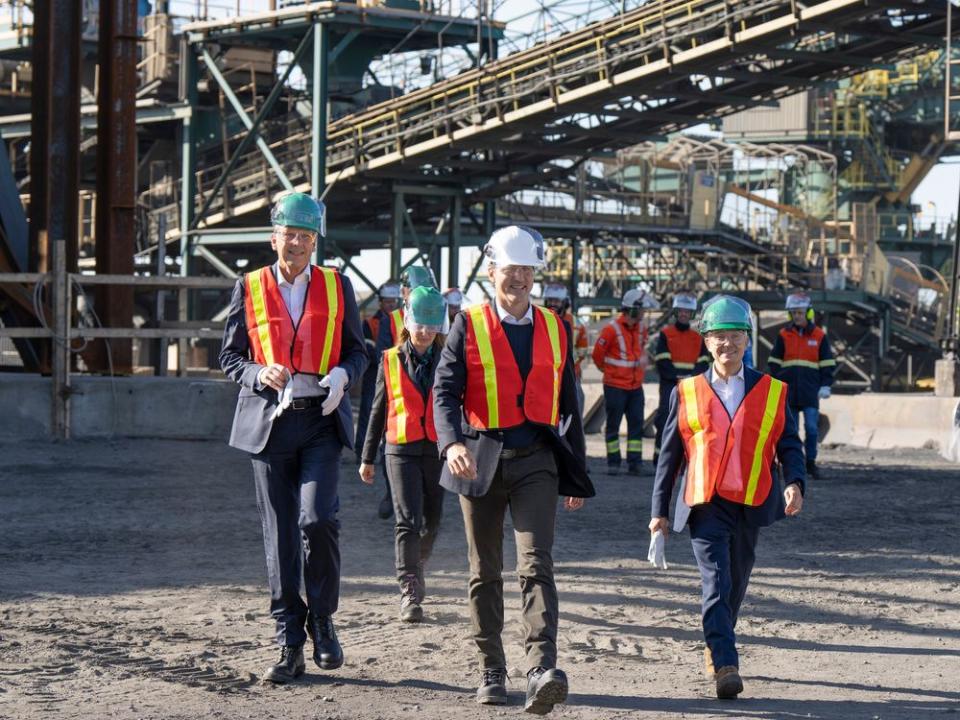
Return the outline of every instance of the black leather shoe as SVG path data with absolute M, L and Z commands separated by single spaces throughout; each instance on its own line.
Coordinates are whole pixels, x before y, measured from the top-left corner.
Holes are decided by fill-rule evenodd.
M 492 668 L 483 670 L 481 683 L 477 690 L 476 697 L 478 703 L 483 704 L 503 705 L 507 703 L 507 692 L 506 683 L 507 673 L 505 668 Z
M 342 648 L 337 638 L 332 618 L 328 616 L 318 618 L 311 616 L 309 622 L 311 635 L 314 645 L 314 651 L 313 658 L 318 667 L 325 670 L 337 669 L 343 665 L 344 659 Z
M 305 666 L 303 646 L 286 646 L 281 648 L 280 657 L 276 663 L 267 669 L 264 675 L 264 681 L 279 684 L 284 684 L 291 681 L 304 674 Z
M 555 705 L 565 702 L 568 694 L 568 683 L 565 673 L 558 669 L 548 669 L 537 667 L 529 671 L 525 706 L 524 710 L 529 713 L 540 715 L 544 715 L 550 712 Z
M 389 519 L 393 514 L 393 510 L 392 499 L 388 493 L 380 501 L 378 507 L 378 516 L 382 519 Z
M 820 472 L 817 466 L 815 461 L 809 460 L 806 463 L 806 472 L 808 476 L 812 479 L 816 480 L 820 480 L 821 478 Z

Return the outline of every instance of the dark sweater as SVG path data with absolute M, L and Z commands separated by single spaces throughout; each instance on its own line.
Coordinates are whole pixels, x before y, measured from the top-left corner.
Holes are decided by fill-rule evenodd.
M 533 338 L 533 324 L 519 325 L 503 323 L 502 326 L 510 345 L 521 376 L 525 380 L 532 366 Z M 544 441 L 542 428 L 529 422 L 525 422 L 521 425 L 503 430 L 492 430 L 486 432 L 496 437 L 498 433 L 502 435 L 503 449 L 509 449 L 527 447 L 539 441 Z

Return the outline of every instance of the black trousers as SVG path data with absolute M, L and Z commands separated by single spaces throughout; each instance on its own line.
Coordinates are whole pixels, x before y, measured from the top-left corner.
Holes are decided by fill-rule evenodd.
M 308 611 L 318 617 L 331 616 L 338 608 L 340 584 L 339 519 L 338 481 L 341 446 L 332 416 L 323 417 L 320 407 L 297 411 L 289 409 L 275 421 L 267 446 L 261 453 L 251 456 L 264 541 L 268 580 L 271 594 L 270 612 L 276 623 L 277 644 L 289 646 L 302 645 L 306 639 L 305 627 Z M 300 596 L 301 585 L 305 591 L 306 603 Z

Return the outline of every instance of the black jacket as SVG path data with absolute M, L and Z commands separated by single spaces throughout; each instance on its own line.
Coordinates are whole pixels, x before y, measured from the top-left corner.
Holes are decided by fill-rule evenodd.
M 452 443 L 463 442 L 473 455 L 477 464 L 477 479 L 471 480 L 453 475 L 445 463 L 441 477 L 441 485 L 450 491 L 469 496 L 482 496 L 488 491 L 499 463 L 502 444 L 501 434 L 496 432 L 483 433 L 467 424 L 463 415 L 463 399 L 466 382 L 465 346 L 466 328 L 466 312 L 460 312 L 454 320 L 437 368 L 434 383 L 434 409 L 440 454 Z M 562 371 L 559 404 L 560 418 L 572 417 L 567 433 L 562 438 L 552 426 L 544 428 L 554 452 L 559 474 L 559 495 L 575 497 L 593 497 L 595 491 L 587 472 L 584 432 L 578 403 L 570 327 L 564 322 L 567 332 L 567 358 Z M 534 312 L 534 323 L 539 322 L 539 313 Z
M 363 463 L 371 464 L 375 462 L 378 448 L 385 433 L 387 406 L 388 402 L 382 358 L 377 364 L 376 389 L 361 456 Z M 430 440 L 401 444 L 385 443 L 385 455 L 420 455 L 429 452 L 436 456 L 437 448 Z M 415 368 L 411 359 L 408 343 L 404 343 L 400 348 L 400 358 L 404 369 L 412 381 L 415 377 Z M 430 360 L 430 371 L 431 383 L 440 359 L 440 351 L 435 349 Z M 425 403 L 430 392 L 422 391 Z M 414 385 L 419 387 L 414 380 Z
M 225 325 L 219 361 L 225 375 L 241 385 L 229 442 L 231 446 L 253 453 L 260 453 L 267 444 L 273 423 L 270 418 L 278 403 L 278 393 L 270 387 L 260 385 L 257 378 L 263 366 L 252 360 L 246 324 L 245 301 L 245 280 L 241 275 L 234 288 Z M 348 388 L 361 379 L 368 362 L 368 356 L 362 333 L 358 309 L 350 280 L 341 274 L 344 308 L 339 366 L 348 374 Z M 350 397 L 346 390 L 335 414 L 338 433 L 342 445 L 353 448 L 353 427 Z
M 680 475 L 681 481 L 675 506 L 674 527 L 678 532 L 686 526 L 690 513 L 690 508 L 684 500 L 686 477 L 686 454 L 678 427 L 678 395 L 675 387 L 671 394 L 668 417 L 664 429 L 652 496 L 651 515 L 655 517 L 669 517 L 669 508 L 676 479 Z M 787 404 L 784 429 L 776 448 L 776 454 L 783 477 L 782 481 L 777 477 L 781 474 L 774 468 L 774 484 L 765 502 L 757 507 L 744 507 L 746 521 L 753 526 L 765 526 L 785 517 L 783 491 L 785 484 L 797 483 L 803 493 L 805 472 L 803 453 L 795 416 Z M 744 370 L 745 396 L 750 392 L 764 374 L 745 366 Z M 714 376 L 712 366 L 705 374 L 708 381 Z

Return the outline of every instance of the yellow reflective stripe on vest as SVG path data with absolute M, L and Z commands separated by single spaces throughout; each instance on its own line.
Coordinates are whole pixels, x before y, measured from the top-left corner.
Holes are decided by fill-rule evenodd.
M 487 403 L 487 427 L 499 428 L 499 414 L 496 367 L 496 363 L 492 347 L 489 331 L 487 326 L 482 304 L 471 307 L 468 311 L 475 337 L 484 373 L 484 381 Z
M 828 360 L 823 360 L 819 362 L 819 367 L 823 368 L 824 367 L 831 367 L 837 364 L 835 359 L 826 359 Z
M 744 500 L 745 505 L 752 507 L 763 464 L 763 451 L 773 426 L 776 420 L 779 407 L 779 401 L 785 384 L 776 380 L 771 380 L 764 411 L 763 418 L 756 443 Z
M 654 361 L 668 360 L 672 360 L 672 354 L 669 350 L 665 352 L 659 353 L 654 356 Z
M 816 362 L 801 360 L 792 360 L 788 361 L 782 361 L 782 368 L 793 367 L 803 367 L 813 369 L 819 369 L 820 365 Z M 769 362 L 775 362 L 772 358 Z
M 399 347 L 394 347 L 386 352 L 389 377 L 389 381 L 396 420 L 396 439 L 398 445 L 407 443 L 406 430 L 407 413 L 405 407 L 400 374 L 402 370 L 400 364 Z
M 391 336 L 394 343 L 398 342 L 403 326 L 403 317 L 402 310 L 396 309 L 390 313 L 391 327 Z
M 699 412 L 694 378 L 682 380 L 679 385 L 683 398 L 686 411 L 686 420 L 693 434 L 697 463 L 692 469 L 688 481 L 694 482 L 694 504 L 699 504 L 705 502 L 704 489 L 706 478 L 706 456 L 704 444 L 704 431 L 699 419 Z
M 559 335 L 559 320 L 552 312 L 537 308 L 546 326 L 553 356 L 553 376 L 551 424 L 558 423 L 559 413 L 560 371 L 562 356 Z
M 266 365 L 272 365 L 275 361 L 270 335 L 270 323 L 265 304 L 264 289 L 261 282 L 261 271 L 255 271 L 248 274 L 252 302 L 257 323 L 257 329 L 264 358 Z M 273 272 L 272 268 L 268 271 Z
M 339 310 L 338 299 L 336 271 L 328 268 L 319 268 L 323 276 L 326 293 L 328 317 L 321 358 L 318 374 L 324 375 L 328 374 L 330 360 L 337 323 L 337 319 Z

